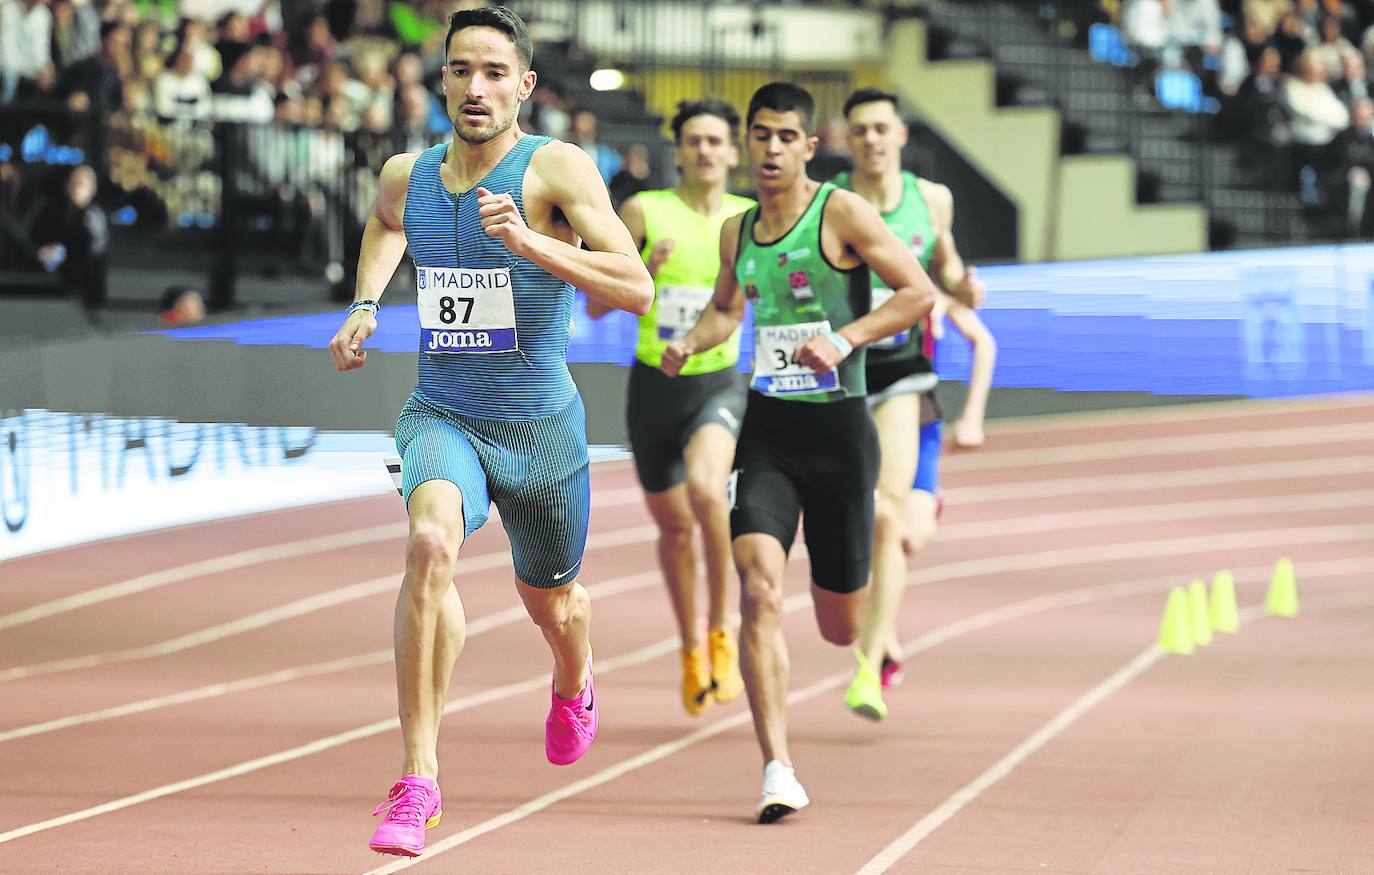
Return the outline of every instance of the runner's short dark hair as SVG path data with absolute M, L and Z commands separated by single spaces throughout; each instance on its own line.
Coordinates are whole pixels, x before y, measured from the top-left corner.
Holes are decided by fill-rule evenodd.
M 730 138 L 733 142 L 739 138 L 740 115 L 734 106 L 726 101 L 713 98 L 706 98 L 698 100 L 685 100 L 678 103 L 676 112 L 670 123 L 676 143 L 681 143 L 682 129 L 689 120 L 701 115 L 711 115 L 721 119 L 727 123 L 730 133 Z
M 783 82 L 773 82 L 760 87 L 751 98 L 746 117 L 746 126 L 750 127 L 758 111 L 766 109 L 778 112 L 796 112 L 801 120 L 803 132 L 810 134 L 813 128 L 814 101 L 809 92 L 795 84 Z
M 900 116 L 900 105 L 898 96 L 894 93 L 875 88 L 863 88 L 852 93 L 845 102 L 843 106 L 843 114 L 847 118 L 856 106 L 873 102 L 890 102 Z
M 466 9 L 455 12 L 450 16 L 450 26 L 445 42 L 446 54 L 454 34 L 468 27 L 490 27 L 505 33 L 514 45 L 522 73 L 531 69 L 533 54 L 533 44 L 526 25 L 518 15 L 506 7 L 498 5 Z

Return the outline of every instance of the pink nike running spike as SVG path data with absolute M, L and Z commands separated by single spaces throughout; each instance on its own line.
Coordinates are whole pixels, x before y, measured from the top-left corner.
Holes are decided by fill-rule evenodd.
M 590 655 L 587 662 L 587 681 L 583 690 L 575 699 L 561 699 L 554 688 L 551 693 L 552 703 L 546 722 L 546 755 L 549 761 L 556 765 L 566 765 L 574 763 L 584 755 L 591 745 L 597 733 L 599 722 L 599 710 L 596 706 L 592 670 L 592 663 Z
M 421 854 L 425 846 L 425 831 L 439 823 L 442 816 L 441 796 L 437 783 L 431 779 L 412 774 L 405 776 L 391 788 L 387 799 L 374 810 L 373 816 L 386 814 L 370 840 L 370 849 L 383 854 L 414 857 Z

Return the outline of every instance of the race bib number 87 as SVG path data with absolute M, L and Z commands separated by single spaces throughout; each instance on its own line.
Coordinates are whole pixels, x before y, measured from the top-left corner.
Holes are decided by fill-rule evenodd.
M 512 351 L 518 348 L 511 276 L 509 269 L 476 269 L 419 267 L 417 271 L 418 308 L 421 331 L 421 351 L 433 354 Z
M 755 364 L 752 385 L 755 390 L 770 395 L 802 394 L 832 391 L 838 387 L 837 371 L 819 374 L 799 362 L 796 357 L 797 348 L 813 337 L 830 331 L 829 321 L 816 322 L 776 326 L 757 326 L 755 340 Z

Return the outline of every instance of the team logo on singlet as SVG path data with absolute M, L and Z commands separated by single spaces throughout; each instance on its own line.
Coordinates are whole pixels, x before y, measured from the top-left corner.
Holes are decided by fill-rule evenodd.
M 788 279 L 793 297 L 801 301 L 808 301 L 814 298 L 814 294 L 811 288 L 807 271 L 799 270 L 788 273 Z
M 805 258 L 811 254 L 811 250 L 808 247 L 790 252 L 780 253 L 777 257 L 776 263 L 778 267 L 785 267 L 789 262 Z
M 924 240 L 922 235 L 916 234 L 911 237 L 911 250 L 918 260 L 924 256 L 925 252 L 925 247 Z
M 747 282 L 745 285 L 744 291 L 746 299 L 752 302 L 758 300 L 759 294 L 758 287 L 752 282 Z

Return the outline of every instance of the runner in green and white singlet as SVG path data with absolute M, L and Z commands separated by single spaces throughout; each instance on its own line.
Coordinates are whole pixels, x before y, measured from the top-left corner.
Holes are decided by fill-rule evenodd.
M 882 696 L 884 681 L 900 670 L 900 651 L 894 640 L 896 615 L 906 588 L 906 564 L 902 541 L 908 525 L 908 505 L 913 505 L 917 519 L 928 520 L 932 531 L 935 517 L 934 472 L 939 450 L 939 409 L 934 400 L 933 330 L 928 321 L 873 347 L 868 360 L 869 402 L 878 430 L 882 460 L 878 480 L 871 590 L 856 656 L 859 664 L 844 699 L 851 711 L 874 721 L 885 718 L 887 707 Z M 986 292 L 972 268 L 966 269 L 955 247 L 951 230 L 952 198 L 948 188 L 909 174 L 901 169 L 901 152 L 908 130 L 897 112 L 895 95 L 872 88 L 856 92 L 845 102 L 849 145 L 855 157 L 854 172 L 839 175 L 836 183 L 859 194 L 881 212 L 884 222 L 911 250 L 938 285 L 942 308 L 977 321 L 973 310 Z M 879 278 L 875 277 L 875 306 L 886 297 Z
M 859 631 L 872 545 L 873 493 L 878 467 L 877 435 L 865 405 L 863 347 L 910 327 L 929 312 L 935 291 L 908 248 L 885 227 L 877 211 L 859 196 L 809 179 L 804 169 L 818 142 L 811 134 L 813 103 L 807 91 L 787 83 L 772 83 L 756 91 L 748 110 L 746 143 L 760 205 L 721 228 L 721 267 L 712 301 L 688 335 L 664 349 L 661 368 L 675 377 L 694 356 L 726 342 L 742 320 L 746 299 L 753 301 L 756 336 L 751 390 L 735 458 L 731 535 L 742 588 L 741 664 L 765 764 L 762 797 L 755 810 L 760 822 L 769 823 L 810 803 L 792 767 L 786 729 L 787 655 L 780 625 L 786 557 L 803 514 L 812 574 L 811 594 L 822 638 L 839 645 L 852 645 Z M 870 312 L 868 273 L 872 269 L 895 292 L 888 302 Z

